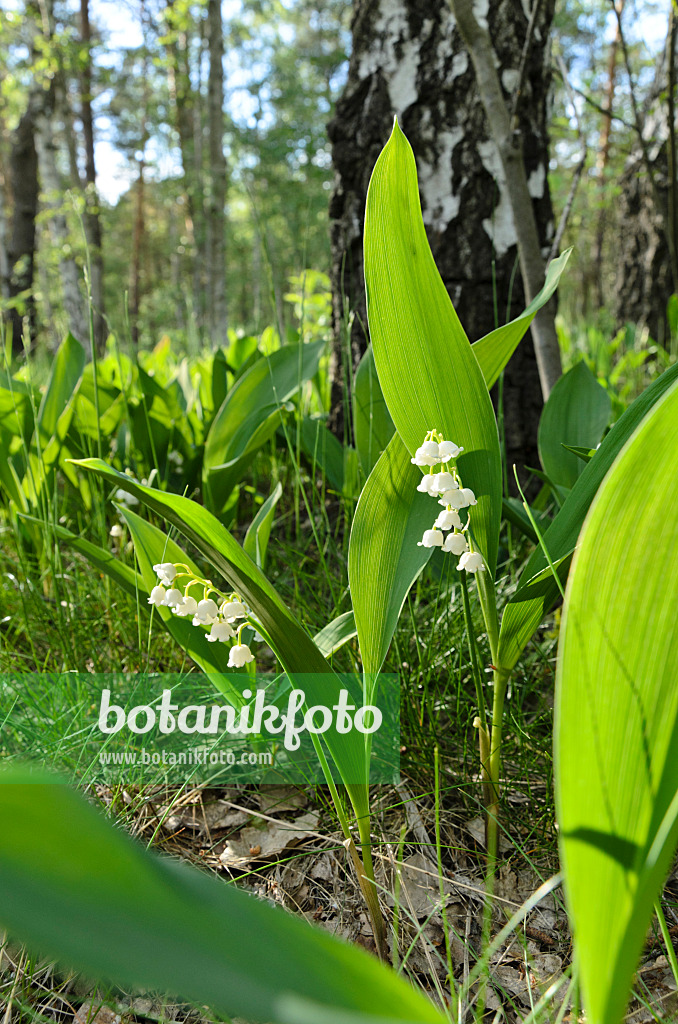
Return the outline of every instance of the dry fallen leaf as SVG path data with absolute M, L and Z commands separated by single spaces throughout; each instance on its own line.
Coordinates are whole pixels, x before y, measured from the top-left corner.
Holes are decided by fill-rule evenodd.
M 243 828 L 240 835 L 228 840 L 220 859 L 223 864 L 230 867 L 238 867 L 246 865 L 255 857 L 259 859 L 267 859 L 281 854 L 285 849 L 306 839 L 316 830 L 319 816 L 317 812 L 308 812 L 290 823 L 280 822 L 266 822 L 257 827 Z M 258 853 L 254 852 L 258 847 Z

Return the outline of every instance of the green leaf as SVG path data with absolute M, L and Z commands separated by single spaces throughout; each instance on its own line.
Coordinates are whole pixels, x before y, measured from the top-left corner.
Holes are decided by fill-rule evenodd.
M 280 407 L 297 392 L 303 382 L 314 377 L 327 342 L 323 341 L 297 345 L 287 345 L 265 358 L 260 359 L 243 374 L 231 389 L 214 419 L 206 439 L 203 464 L 205 496 L 211 510 L 219 515 L 225 507 L 229 496 L 258 450 L 275 431 L 280 421 Z
M 211 389 L 212 407 L 215 412 L 221 407 L 228 393 L 228 365 L 225 353 L 222 349 L 217 349 L 213 357 L 211 367 Z
M 410 454 L 423 442 L 426 432 L 433 428 L 465 449 L 457 463 L 464 485 L 473 489 L 479 502 L 470 511 L 471 529 L 493 579 L 495 573 L 502 498 L 500 450 L 495 416 L 482 373 L 435 264 L 424 229 L 419 198 L 415 160 L 411 149 L 396 121 L 391 137 L 378 159 L 369 186 L 366 207 L 364 243 L 368 321 L 376 365 L 383 394 L 397 430 Z
M 243 542 L 243 549 L 256 564 L 259 569 L 264 569 L 267 548 L 273 521 L 275 508 L 282 494 L 282 485 L 278 482 L 272 493 L 261 506 L 248 529 Z
M 393 435 L 395 428 L 383 395 L 377 374 L 372 347 L 368 345 L 355 373 L 353 384 L 353 420 L 355 441 L 363 473 L 368 476 Z
M 41 446 L 44 447 L 56 433 L 58 422 L 72 400 L 85 366 L 85 351 L 78 341 L 69 333 L 61 344 L 55 357 L 47 388 L 40 406 L 37 418 L 37 425 Z
M 13 769 L 0 774 L 0 921 L 18 939 L 91 975 L 125 986 L 162 990 L 252 1020 L 297 1024 L 311 1017 L 318 1024 L 334 1024 L 339 1019 L 350 1024 L 386 1024 L 397 1021 L 421 1024 L 443 1024 L 443 1018 L 431 1003 L 373 957 L 234 887 L 179 863 L 147 853 L 120 830 L 111 826 L 88 802 L 64 785 L 53 784 L 55 776 Z
M 659 401 L 622 450 L 605 479 L 586 519 L 571 571 L 560 637 L 556 691 L 555 759 L 560 848 L 587 1018 L 593 1024 L 618 1024 L 622 1018 L 652 912 L 678 842 L 678 636 L 674 615 L 678 602 L 678 479 L 674 456 L 678 447 L 678 382 Z
M 545 473 L 556 486 L 571 489 L 583 470 L 582 463 L 575 454 L 565 448 L 564 444 L 590 449 L 596 447 L 609 421 L 611 402 L 608 392 L 599 384 L 583 359 L 557 381 L 542 411 L 538 434 L 539 453 Z
M 420 477 L 412 472 L 408 450 L 396 434 L 388 445 L 388 458 L 374 468 L 375 479 L 368 482 L 373 500 L 358 503 L 349 550 L 349 572 L 354 565 L 351 589 L 353 604 L 361 609 L 359 638 L 361 651 L 367 651 L 368 665 L 381 667 L 391 642 L 400 613 L 410 587 L 430 558 L 431 549 L 415 548 L 420 557 L 415 560 L 412 549 L 430 523 L 430 502 L 428 518 L 425 513 L 426 503 L 415 489 Z M 488 389 L 495 383 L 534 315 L 526 313 L 511 324 L 494 332 L 472 346 Z M 545 286 L 530 308 L 533 312 L 550 297 L 571 250 L 552 262 Z M 505 515 L 536 542 L 537 538 L 520 502 L 510 499 L 501 505 Z M 398 522 L 381 529 L 374 529 L 377 499 L 381 491 L 394 514 L 398 508 Z M 384 576 L 359 571 L 362 565 L 376 567 L 381 574 L 384 566 L 391 566 Z M 538 525 L 542 525 L 542 514 L 537 514 Z M 380 579 L 380 587 L 374 586 L 374 579 Z M 524 321 L 524 331 L 518 328 Z
M 509 361 L 518 344 L 522 340 L 537 312 L 553 295 L 558 285 L 560 277 L 572 252 L 570 248 L 551 261 L 547 271 L 544 286 L 532 302 L 519 317 L 508 323 L 499 327 L 474 343 L 472 349 L 481 367 L 488 388 L 492 387 Z
M 131 494 L 172 523 L 223 576 L 244 601 L 252 608 L 260 624 L 260 630 L 291 677 L 304 674 L 304 689 L 310 703 L 332 706 L 337 699 L 342 684 L 317 647 L 284 603 L 267 579 L 228 531 L 207 509 L 185 497 L 160 491 L 141 485 L 97 459 L 87 459 L 74 462 L 81 469 L 98 474 L 114 486 Z M 360 816 L 368 813 L 366 784 L 358 781 L 366 778 L 364 747 L 356 730 L 341 735 L 331 728 L 323 736 L 349 792 L 356 813 Z
M 595 453 L 596 448 L 591 448 L 584 446 L 576 446 L 564 444 L 561 446 L 573 454 L 578 458 L 585 463 L 589 462 Z
M 411 464 L 408 452 L 399 436 L 395 433 L 370 475 L 360 496 L 350 536 L 348 569 L 350 590 L 364 671 L 375 676 L 381 669 L 393 636 L 403 604 L 411 586 L 429 560 L 433 549 L 417 546 L 425 529 L 430 528 L 437 508 L 431 497 L 416 490 L 421 477 L 421 471 Z
M 329 657 L 351 639 L 357 635 L 354 612 L 351 610 L 333 619 L 314 637 L 314 641 L 325 657 Z
M 229 648 L 219 642 L 211 644 L 207 639 L 207 634 L 200 628 L 196 628 L 189 619 L 174 615 L 170 609 L 165 607 L 156 607 L 153 613 L 159 617 L 170 634 L 195 663 L 207 676 L 216 688 L 236 707 L 240 707 L 245 703 L 240 692 L 233 682 L 233 669 L 228 666 Z M 152 565 L 164 562 L 184 563 L 198 576 L 203 575 L 198 567 L 175 542 L 160 530 L 127 508 L 120 508 L 121 512 L 130 531 L 141 573 L 145 595 L 149 594 L 158 581 Z M 248 677 L 244 677 L 244 686 Z
M 561 565 L 559 572 L 561 580 L 566 578 L 569 560 L 573 552 L 586 514 L 601 483 L 617 455 L 643 419 L 678 377 L 678 364 L 666 371 L 636 399 L 610 430 L 577 481 L 551 525 L 542 537 L 553 562 Z M 512 669 L 543 618 L 559 599 L 559 590 L 555 580 L 545 586 L 540 575 L 549 563 L 538 546 L 531 556 L 521 576 L 518 588 L 503 613 L 500 632 L 498 657 L 501 668 Z M 540 581 L 537 589 L 531 588 L 531 581 L 539 577 Z

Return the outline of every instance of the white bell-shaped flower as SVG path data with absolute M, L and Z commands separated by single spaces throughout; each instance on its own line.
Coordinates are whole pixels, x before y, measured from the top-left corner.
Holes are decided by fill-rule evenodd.
M 113 538 L 118 538 L 122 537 L 123 533 L 123 529 L 121 525 L 116 523 L 110 528 L 109 535 Z
M 430 493 L 435 494 L 442 494 L 450 490 L 458 488 L 458 485 L 453 476 L 447 472 L 435 474 L 431 477 L 432 482 L 430 485 Z
M 436 464 L 439 460 L 439 444 L 430 440 L 424 442 L 416 451 L 414 456 L 411 460 L 411 464 L 422 466 L 431 466 Z
M 245 664 L 254 660 L 254 656 L 249 647 L 245 644 L 235 645 L 231 649 L 229 654 L 228 667 L 243 667 Z
M 443 550 L 457 555 L 462 555 L 469 550 L 466 538 L 463 533 L 450 533 L 446 538 L 443 546 Z
M 174 609 L 180 605 L 183 604 L 184 598 L 183 592 L 176 588 L 173 588 L 169 590 L 168 589 L 165 600 L 165 604 L 169 607 Z
M 174 607 L 173 612 L 180 617 L 187 617 L 194 616 L 197 610 L 198 604 L 195 598 L 187 594 L 184 598 L 182 603 Z
M 161 583 L 168 587 L 172 584 L 177 574 L 175 564 L 167 562 L 154 565 L 153 568 L 157 575 Z
M 462 523 L 459 515 L 457 511 L 452 509 L 446 509 L 440 513 L 435 521 L 434 526 L 442 530 L 449 530 L 453 528 L 461 529 Z
M 466 506 L 472 506 L 477 505 L 477 501 L 474 493 L 472 489 L 468 488 L 463 488 L 462 492 L 466 500 Z
M 235 635 L 234 631 L 228 623 L 224 621 L 216 621 L 212 624 L 210 632 L 207 636 L 207 640 L 210 642 L 225 642 L 233 638 Z
M 166 605 L 166 588 L 162 585 L 156 585 L 152 590 L 148 599 L 148 603 L 157 607 Z
M 463 489 L 456 488 L 444 492 L 439 502 L 440 505 L 445 506 L 449 506 L 453 509 L 456 510 L 467 507 L 468 502 Z
M 435 476 L 430 474 L 425 474 L 422 478 L 417 487 L 417 491 L 428 494 L 433 495 L 437 493 L 433 488 L 435 485 Z
M 482 557 L 479 552 L 467 551 L 461 555 L 461 557 L 457 567 L 460 570 L 464 570 L 475 573 L 479 570 L 484 570 L 485 568 Z
M 235 601 L 227 601 L 222 603 L 219 610 L 221 616 L 228 621 L 233 621 L 239 618 L 245 618 L 248 614 L 246 609 L 242 602 L 233 600 Z
M 193 621 L 193 625 L 210 625 L 214 622 L 218 615 L 218 608 L 216 603 L 213 599 L 209 598 L 198 602 Z
M 445 440 L 439 443 L 439 460 L 444 463 L 449 461 L 451 459 L 456 459 L 459 454 L 464 450 L 463 447 L 457 446 L 454 442 Z
M 443 535 L 440 531 L 433 529 L 424 531 L 422 541 L 418 542 L 418 546 L 423 546 L 427 548 L 438 547 L 442 547 L 443 541 Z
M 135 496 L 122 489 L 117 489 L 114 495 L 114 499 L 125 504 L 129 507 L 139 505 L 139 499 Z

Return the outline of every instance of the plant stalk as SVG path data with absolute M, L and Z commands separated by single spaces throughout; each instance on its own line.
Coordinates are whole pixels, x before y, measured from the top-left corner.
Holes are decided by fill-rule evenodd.
M 371 848 L 370 825 L 369 816 L 357 820 L 361 844 L 362 860 L 359 855 L 353 839 L 349 836 L 344 844 L 347 848 L 353 861 L 359 883 L 365 899 L 373 928 L 378 955 L 384 960 L 388 960 L 388 949 L 385 925 L 379 902 L 375 879 Z

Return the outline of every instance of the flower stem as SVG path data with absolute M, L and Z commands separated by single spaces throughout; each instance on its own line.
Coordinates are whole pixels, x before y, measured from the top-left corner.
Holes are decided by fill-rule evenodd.
M 462 592 L 464 616 L 471 660 L 473 677 L 476 691 L 476 697 L 478 708 L 478 713 L 482 728 L 487 730 L 487 721 L 486 710 L 479 664 L 468 590 L 467 573 L 463 570 L 459 572 Z

